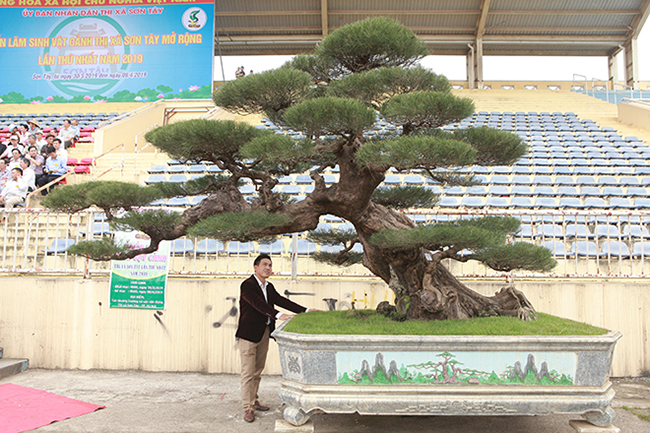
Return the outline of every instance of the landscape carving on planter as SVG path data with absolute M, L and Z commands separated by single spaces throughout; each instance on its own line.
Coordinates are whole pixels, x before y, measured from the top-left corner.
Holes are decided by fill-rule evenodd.
M 417 384 L 512 384 L 535 385 L 573 385 L 573 377 L 575 373 L 575 355 L 567 353 L 538 352 L 534 354 L 521 352 L 504 352 L 487 358 L 476 352 L 444 352 L 436 355 L 438 360 L 426 359 L 428 354 L 421 352 L 403 352 L 391 353 L 389 367 L 385 368 L 384 353 L 376 353 L 375 364 L 371 368 L 368 358 L 372 359 L 372 354 L 361 352 L 338 352 L 337 357 L 337 371 L 342 372 L 337 383 L 347 385 L 373 385 L 406 383 Z M 349 366 L 357 362 L 359 358 L 363 358 L 358 369 L 350 369 Z M 524 369 L 520 360 L 513 362 L 508 360 L 527 358 Z M 554 369 L 549 369 L 549 359 L 553 361 Z M 536 360 L 542 360 L 538 369 Z M 424 358 L 423 362 L 412 362 Z M 398 369 L 398 359 L 400 364 Z

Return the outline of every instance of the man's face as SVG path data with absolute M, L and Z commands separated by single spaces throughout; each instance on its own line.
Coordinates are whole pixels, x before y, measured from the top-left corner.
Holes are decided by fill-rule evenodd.
M 52 141 L 54 142 L 52 143 L 54 148 L 58 150 L 60 148 L 61 142 L 57 140 L 56 141 Z
M 4 159 L 0 159 L 0 173 L 1 173 L 5 171 L 7 166 L 5 161 Z
M 63 126 L 67 129 L 70 125 L 70 122 L 68 120 L 64 120 L 63 122 Z
M 16 147 L 18 144 L 18 140 L 16 139 L 12 139 L 10 140 L 11 146 Z
M 13 150 L 12 153 L 12 159 L 17 160 L 20 158 L 21 154 L 19 150 Z
M 259 265 L 254 266 L 254 270 L 256 275 L 261 279 L 266 279 L 270 277 L 273 273 L 272 268 L 272 264 L 271 260 L 265 258 L 260 261 Z
M 12 179 L 15 181 L 18 180 L 19 176 L 19 174 L 18 170 L 14 169 L 11 172 Z
M 35 158 L 37 156 L 38 152 L 37 148 L 32 147 L 31 149 L 30 147 L 29 153 L 32 158 Z
M 78 125 L 78 121 L 79 120 L 73 119 L 71 123 L 72 123 L 73 126 L 77 126 Z
M 21 168 L 24 171 L 27 167 L 28 169 L 28 167 L 27 163 L 23 160 L 21 159 L 19 164 Z
M 52 136 L 48 136 L 46 139 L 46 141 L 49 142 L 47 143 L 51 145 L 53 143 L 54 137 Z

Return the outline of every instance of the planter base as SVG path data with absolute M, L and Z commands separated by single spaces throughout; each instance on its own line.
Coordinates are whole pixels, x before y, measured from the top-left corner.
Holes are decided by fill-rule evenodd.
M 503 387 L 471 385 L 433 387 L 429 386 L 366 386 L 362 388 L 355 386 L 329 386 L 307 385 L 285 380 L 282 384 L 279 392 L 282 402 L 287 405 L 284 414 L 285 420 L 294 425 L 301 425 L 308 421 L 311 415 L 316 411 L 341 414 L 358 413 L 362 415 L 411 415 L 434 416 L 458 416 L 477 415 L 481 416 L 526 415 L 544 415 L 552 413 L 582 415 L 589 423 L 599 426 L 607 426 L 612 423 L 616 415 L 610 405 L 615 393 L 609 381 L 601 388 L 570 386 L 563 387 L 507 386 Z

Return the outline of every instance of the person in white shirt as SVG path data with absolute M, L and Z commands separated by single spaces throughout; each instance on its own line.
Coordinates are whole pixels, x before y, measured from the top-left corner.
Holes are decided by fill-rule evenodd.
M 71 128 L 74 132 L 75 134 L 75 138 L 78 139 L 80 135 L 81 129 L 81 127 L 80 127 L 77 119 L 72 119 L 71 122 Z
M 0 190 L 4 187 L 7 182 L 11 179 L 11 171 L 8 167 L 7 162 L 7 160 L 3 158 L 0 158 Z
M 58 137 L 53 140 L 52 144 L 56 151 L 57 155 L 67 163 L 68 157 L 68 152 L 62 144 L 62 141 Z
M 37 149 L 41 149 L 43 146 L 48 144 L 47 140 L 45 140 L 43 133 L 43 131 L 39 130 L 35 131 L 36 141 L 35 147 L 36 145 Z
M 73 143 L 75 136 L 75 130 L 71 128 L 71 123 L 69 119 L 65 119 L 63 122 L 63 128 L 59 132 L 57 137 L 64 143 L 64 148 L 66 149 L 70 147 Z
M 4 204 L 5 209 L 12 209 L 15 205 L 24 201 L 27 193 L 27 186 L 22 177 L 22 171 L 19 167 L 13 169 L 11 173 L 13 179 L 7 182 L 7 183 L 0 193 L 0 204 Z
M 19 137 L 16 135 L 12 135 L 6 149 L 5 150 L 0 156 L 0 158 L 10 158 L 12 154 L 13 149 L 18 149 L 22 155 L 25 151 L 24 148 L 19 142 Z
M 15 168 L 19 168 L 20 160 L 22 156 L 22 155 L 18 149 L 13 149 L 11 156 L 11 158 L 8 163 L 9 168 L 11 169 Z
M 35 177 L 36 177 L 34 169 L 30 165 L 30 160 L 26 158 L 21 158 L 20 163 L 20 168 L 22 169 L 23 177 L 23 181 L 27 184 L 28 192 L 36 190 L 36 181 Z

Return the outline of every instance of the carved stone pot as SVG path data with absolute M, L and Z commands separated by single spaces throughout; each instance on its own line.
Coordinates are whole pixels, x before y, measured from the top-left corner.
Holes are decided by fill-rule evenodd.
M 279 346 L 283 378 L 279 394 L 285 407 L 284 418 L 293 425 L 302 425 L 317 411 L 328 413 L 358 413 L 364 415 L 510 415 L 579 414 L 595 426 L 609 426 L 617 415 L 610 406 L 614 393 L 609 377 L 614 347 L 621 334 L 613 331 L 601 336 L 389 336 L 367 335 L 311 335 L 284 332 L 285 322 L 273 334 Z

